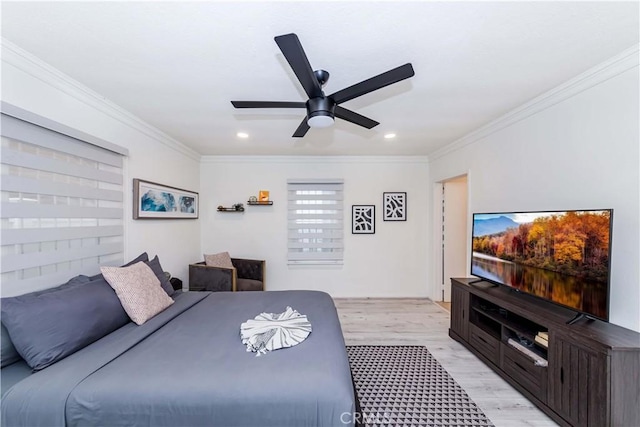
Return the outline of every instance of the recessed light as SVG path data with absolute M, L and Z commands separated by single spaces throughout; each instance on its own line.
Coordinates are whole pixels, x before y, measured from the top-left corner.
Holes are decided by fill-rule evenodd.
M 238 138 L 245 139 L 249 137 L 249 134 L 244 132 L 238 132 L 236 135 Z
M 384 138 L 387 139 L 392 139 L 396 137 L 396 134 L 394 133 L 388 133 L 384 135 Z

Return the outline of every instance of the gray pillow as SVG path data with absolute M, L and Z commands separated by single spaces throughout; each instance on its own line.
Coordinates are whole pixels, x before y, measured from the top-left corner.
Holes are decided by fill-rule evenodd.
M 137 263 L 141 261 L 144 262 L 148 262 L 149 260 L 149 258 L 147 252 L 144 252 L 131 261 L 123 265 L 122 267 L 125 267 L 130 266 Z
M 160 282 L 161 286 L 166 293 L 171 297 L 175 291 L 172 286 L 167 275 L 165 275 L 159 260 L 157 254 L 151 261 L 145 262 L 151 269 L 154 273 Z
M 130 266 L 137 263 L 141 261 L 146 263 L 149 261 L 148 252 L 144 252 L 131 261 L 121 266 L 121 267 L 125 267 Z M 103 278 L 102 274 L 101 273 L 90 277 L 91 280 L 95 280 L 99 278 Z
M 0 367 L 6 367 L 20 360 L 21 358 L 12 341 L 3 323 L 1 326 L 1 338 L 0 345 L 1 343 L 0 360 Z M 88 276 L 80 275 L 71 279 L 66 283 L 59 286 L 38 291 L 31 293 L 32 296 L 36 296 L 58 291 L 65 288 L 72 288 L 89 282 L 90 278 Z
M 0 345 L 1 349 L 0 360 L 0 366 L 5 367 L 10 365 L 20 360 L 21 358 L 14 346 L 4 325 L 2 323 L 1 328 Z
M 63 289 L 74 288 L 87 283 L 93 279 L 91 277 L 84 275 L 79 275 L 74 277 L 67 282 L 63 284 L 56 287 L 41 290 L 30 293 L 29 295 L 36 296 L 59 291 Z
M 5 326 L 17 351 L 32 369 L 40 370 L 83 348 L 129 322 L 129 318 L 122 307 L 116 294 L 103 277 L 78 286 L 64 287 L 47 293 L 29 294 L 8 298 L 3 298 L 1 306 L 2 322 Z

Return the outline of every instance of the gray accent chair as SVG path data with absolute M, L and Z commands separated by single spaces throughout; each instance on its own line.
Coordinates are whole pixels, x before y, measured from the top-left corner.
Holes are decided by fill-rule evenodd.
M 189 265 L 189 291 L 264 291 L 265 260 L 258 260 L 231 258 L 234 268 L 227 268 L 207 266 L 204 262 L 195 263 Z

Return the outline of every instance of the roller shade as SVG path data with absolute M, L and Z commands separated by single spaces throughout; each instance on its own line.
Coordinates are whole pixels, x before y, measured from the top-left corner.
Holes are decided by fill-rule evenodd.
M 97 274 L 100 265 L 120 265 L 123 261 L 123 221 L 124 207 L 123 184 L 123 155 L 3 113 L 1 119 L 1 187 L 0 216 L 2 221 L 0 243 L 2 250 L 0 271 L 2 282 L 2 296 L 11 296 L 55 286 L 78 274 Z
M 288 180 L 288 264 L 342 264 L 344 248 L 343 225 L 343 181 L 339 179 L 331 180 Z

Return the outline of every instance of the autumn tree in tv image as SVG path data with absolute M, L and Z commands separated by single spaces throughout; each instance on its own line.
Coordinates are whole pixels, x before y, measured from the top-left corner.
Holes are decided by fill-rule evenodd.
M 542 212 L 503 214 L 474 214 L 472 274 L 504 284 L 601 318 L 606 318 L 608 310 L 608 293 L 611 214 L 610 210 L 592 211 Z

